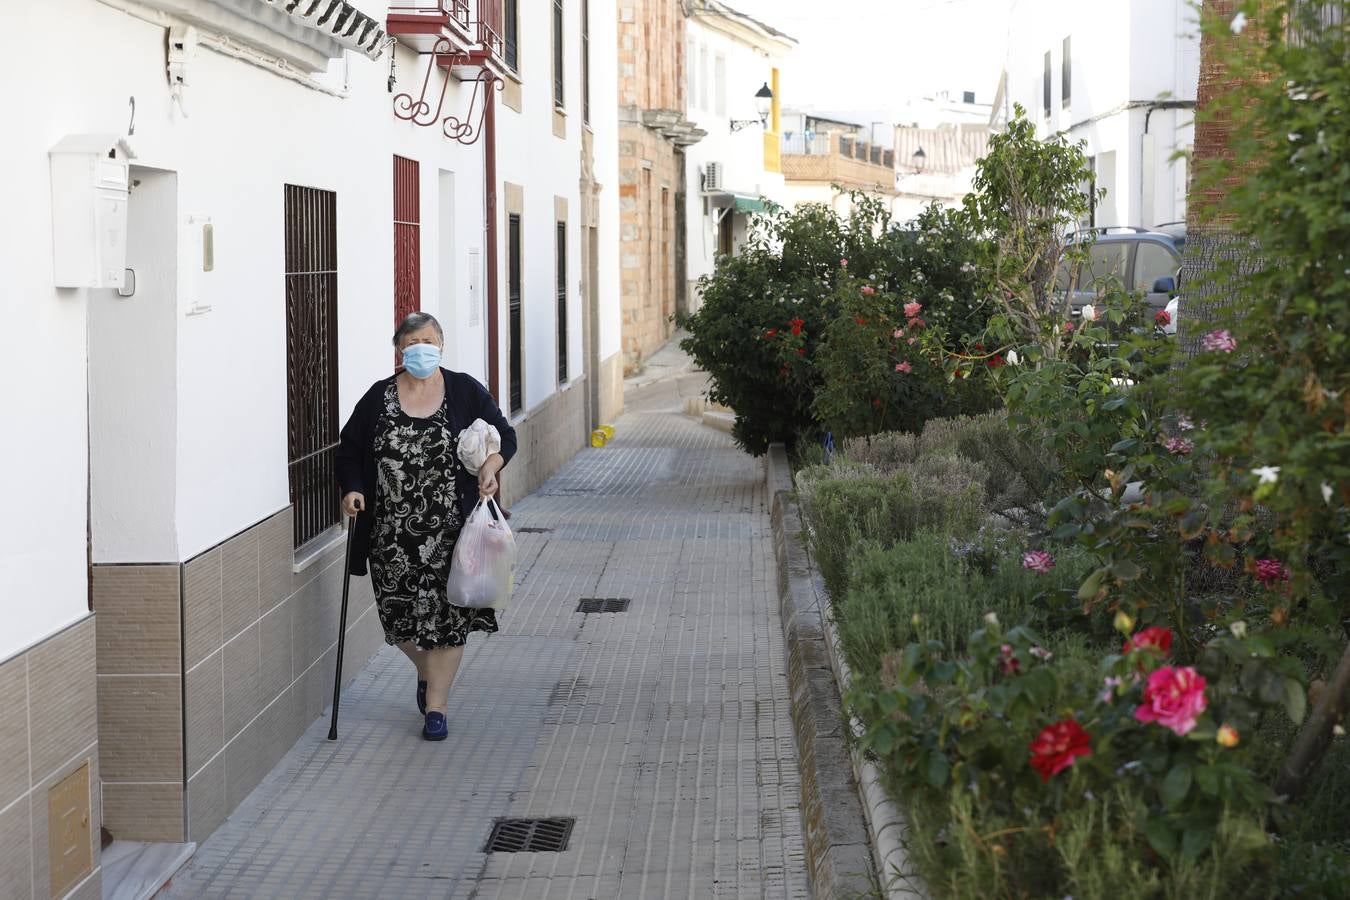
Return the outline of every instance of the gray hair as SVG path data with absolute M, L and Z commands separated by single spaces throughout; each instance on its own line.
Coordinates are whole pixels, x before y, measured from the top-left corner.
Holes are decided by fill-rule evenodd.
M 393 344 L 397 348 L 404 337 L 429 325 L 434 329 L 439 340 L 444 341 L 444 333 L 441 325 L 435 317 L 425 312 L 416 311 L 405 317 L 397 328 L 393 336 Z

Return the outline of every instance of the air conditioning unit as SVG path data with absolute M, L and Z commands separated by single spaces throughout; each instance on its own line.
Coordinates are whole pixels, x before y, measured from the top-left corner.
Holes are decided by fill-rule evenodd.
M 710 162 L 706 164 L 704 179 L 704 191 L 715 191 L 722 189 L 722 175 L 720 163 L 714 162 Z

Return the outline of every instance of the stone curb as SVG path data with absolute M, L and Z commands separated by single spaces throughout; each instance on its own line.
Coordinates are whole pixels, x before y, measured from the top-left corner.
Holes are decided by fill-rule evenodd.
M 795 498 L 785 447 L 774 443 L 766 456 L 766 477 L 771 499 L 781 613 L 786 647 L 794 729 L 801 763 L 802 809 L 808 871 L 815 896 L 825 898 L 876 897 L 877 884 L 883 884 L 882 895 L 893 900 L 927 898 L 909 865 L 902 841 L 908 825 L 885 791 L 877 767 L 863 756 L 846 737 L 841 693 L 846 692 L 852 679 L 839 647 L 829 600 L 806 550 L 802 517 Z M 849 727 L 860 734 L 861 724 L 850 718 Z

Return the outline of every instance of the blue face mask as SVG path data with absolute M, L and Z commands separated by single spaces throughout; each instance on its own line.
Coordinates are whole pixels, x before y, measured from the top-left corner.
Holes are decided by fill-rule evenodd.
M 441 359 L 441 350 L 432 344 L 420 343 L 410 345 L 402 351 L 402 359 L 405 371 L 419 379 L 429 378 L 439 367 Z

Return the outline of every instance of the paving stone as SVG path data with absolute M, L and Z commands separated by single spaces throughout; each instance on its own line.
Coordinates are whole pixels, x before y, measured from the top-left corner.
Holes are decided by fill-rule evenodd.
M 736 450 L 729 436 L 681 415 L 683 398 L 702 388 L 702 376 L 683 376 L 643 387 L 606 448 L 585 450 L 512 511 L 520 553 L 516 594 L 497 635 L 472 637 L 449 704 L 450 738 L 440 745 L 421 741 L 411 665 L 392 647 L 374 657 L 344 696 L 339 741 L 326 741 L 327 720 L 317 722 L 177 876 L 164 896 L 228 898 L 498 898 L 808 897 L 800 792 L 781 624 L 778 620 L 773 540 L 762 463 Z M 484 843 L 497 817 L 573 816 L 577 820 L 564 853 L 485 854 Z M 625 597 L 632 601 L 627 613 L 581 614 L 576 607 L 582 597 Z

